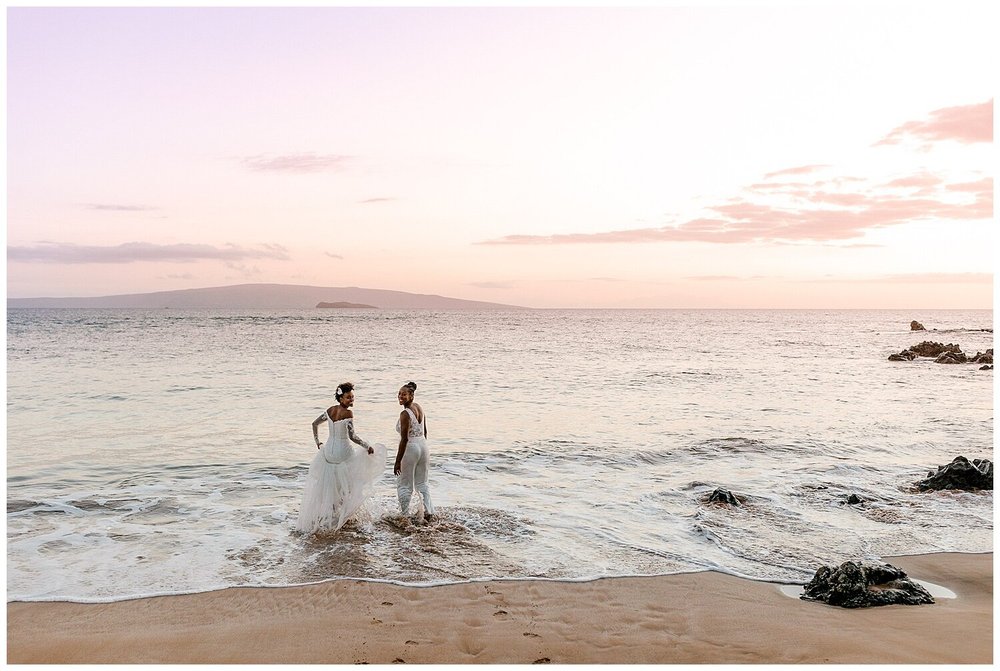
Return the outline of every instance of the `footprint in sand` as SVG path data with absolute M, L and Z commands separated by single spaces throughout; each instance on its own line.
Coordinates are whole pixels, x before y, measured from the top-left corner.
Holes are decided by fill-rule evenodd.
M 533 661 L 532 664 L 546 664 L 551 663 L 551 662 L 550 658 L 544 657 Z
M 406 663 L 404 659 L 397 657 L 391 662 L 394 664 Z
M 386 606 L 390 606 L 394 605 L 393 602 L 392 602 L 385 601 L 381 603 L 381 605 Z
M 381 620 L 373 617 L 372 620 L 372 624 L 381 624 L 382 622 Z
M 416 641 L 412 640 L 408 640 L 406 641 L 405 641 L 404 645 L 416 645 L 420 644 Z
M 495 618 L 496 617 L 499 616 L 508 615 L 507 611 L 501 609 L 497 611 L 493 614 Z
M 524 632 L 522 635 L 526 637 L 531 637 L 540 638 L 540 635 L 530 632 Z

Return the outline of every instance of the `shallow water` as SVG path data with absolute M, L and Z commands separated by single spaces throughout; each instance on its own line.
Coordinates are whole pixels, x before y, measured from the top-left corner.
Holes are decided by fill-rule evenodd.
M 991 311 L 523 311 L 502 313 L 353 311 L 272 311 L 262 312 L 10 309 L 8 315 L 8 599 L 102 600 L 239 585 L 286 585 L 349 576 L 422 584 L 496 577 L 581 578 L 713 570 L 775 582 L 805 582 L 821 563 L 932 551 L 992 550 L 992 492 L 915 493 L 912 484 L 957 455 L 992 458 L 993 373 L 974 366 L 886 361 L 887 356 L 925 339 L 959 343 L 969 354 L 992 346 Z M 398 523 L 390 463 L 364 513 L 334 536 L 308 539 L 293 532 L 306 469 L 315 451 L 309 423 L 330 403 L 336 383 L 351 379 L 358 385 L 355 411 L 358 434 L 395 450 L 396 390 L 410 378 L 419 384 L 417 398 L 427 412 L 432 460 L 431 488 L 440 516 L 430 525 Z M 747 498 L 738 509 L 704 504 L 702 498 L 721 485 Z M 948 332 L 910 333 L 911 318 Z M 866 503 L 846 505 L 850 492 Z

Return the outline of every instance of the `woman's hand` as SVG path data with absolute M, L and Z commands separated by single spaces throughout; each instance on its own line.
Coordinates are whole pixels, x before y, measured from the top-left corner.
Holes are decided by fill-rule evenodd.
M 369 455 L 370 455 L 374 454 L 374 450 L 370 445 L 367 447 L 367 451 Z
M 393 474 L 397 476 L 400 474 L 401 470 L 401 462 L 400 460 L 396 460 L 394 464 L 394 467 Z

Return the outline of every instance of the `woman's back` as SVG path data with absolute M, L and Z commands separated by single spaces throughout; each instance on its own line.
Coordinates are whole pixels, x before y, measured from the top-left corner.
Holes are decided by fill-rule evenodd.
M 407 434 L 407 438 L 424 438 L 423 420 L 425 419 L 421 408 L 415 404 L 412 404 L 411 407 L 404 409 L 409 416 L 409 424 Z M 402 434 L 401 418 L 397 421 L 396 428 L 396 432 Z M 416 411 L 412 408 L 416 406 Z

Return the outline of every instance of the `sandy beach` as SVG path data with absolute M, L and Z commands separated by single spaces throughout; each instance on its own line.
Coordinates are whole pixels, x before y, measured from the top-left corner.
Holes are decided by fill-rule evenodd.
M 712 573 L 633 578 L 611 578 L 579 583 L 543 581 L 493 581 L 422 588 L 349 580 L 289 588 L 234 588 L 198 594 L 150 598 L 103 604 L 8 602 L 8 663 L 787 663 L 992 663 L 992 554 L 939 554 L 886 559 L 914 577 L 946 587 L 958 595 L 927 606 L 897 606 L 850 610 L 797 600 L 781 593 L 778 586 Z

